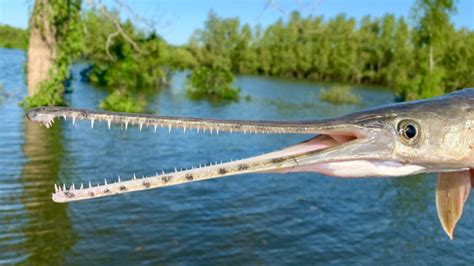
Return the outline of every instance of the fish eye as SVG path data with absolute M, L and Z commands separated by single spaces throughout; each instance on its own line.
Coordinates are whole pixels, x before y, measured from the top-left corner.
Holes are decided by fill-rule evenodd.
M 419 139 L 420 133 L 419 126 L 415 121 L 411 120 L 403 120 L 399 122 L 397 129 L 403 143 L 408 145 L 412 145 L 417 143 Z

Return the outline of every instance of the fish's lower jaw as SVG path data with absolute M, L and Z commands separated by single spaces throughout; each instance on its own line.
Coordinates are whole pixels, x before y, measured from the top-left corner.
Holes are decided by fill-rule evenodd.
M 260 166 L 257 164 L 252 165 L 248 164 L 246 159 L 217 163 L 206 165 L 202 165 L 195 167 L 167 172 L 162 171 L 162 173 L 146 177 L 138 178 L 134 175 L 130 180 L 123 180 L 119 177 L 116 181 L 108 182 L 105 178 L 104 183 L 95 185 L 91 183 L 86 187 L 82 184 L 77 188 L 73 184 L 67 190 L 65 185 L 62 186 L 54 185 L 55 193 L 52 194 L 53 201 L 61 203 L 97 198 L 132 192 L 152 189 L 161 187 L 170 186 L 197 181 L 245 173 L 250 171 L 252 166 L 254 170 Z

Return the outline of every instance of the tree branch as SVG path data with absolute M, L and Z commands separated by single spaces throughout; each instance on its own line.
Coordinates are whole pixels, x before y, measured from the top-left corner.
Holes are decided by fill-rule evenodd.
M 110 53 L 109 48 L 113 38 L 114 38 L 120 34 L 120 33 L 121 32 L 117 31 L 113 33 L 108 36 L 107 39 L 105 47 L 105 50 L 107 55 L 111 60 L 115 60 L 116 58 L 113 57 Z
M 101 7 L 101 12 L 112 21 L 113 24 L 117 31 L 118 32 L 113 33 L 108 37 L 107 42 L 118 34 L 119 34 L 129 43 L 130 43 L 137 52 L 141 53 L 141 50 L 136 42 L 131 39 L 124 31 L 121 26 L 119 21 L 109 13 L 105 7 Z M 109 54 L 108 48 L 110 44 L 107 44 L 107 54 Z

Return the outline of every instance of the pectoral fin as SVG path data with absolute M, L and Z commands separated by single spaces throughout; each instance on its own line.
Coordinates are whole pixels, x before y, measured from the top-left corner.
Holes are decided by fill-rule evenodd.
M 470 171 L 458 172 L 440 173 L 437 179 L 436 196 L 436 205 L 439 218 L 443 228 L 450 238 L 453 239 L 453 235 L 454 229 L 463 212 L 463 206 L 469 195 L 471 187 L 471 176 Z

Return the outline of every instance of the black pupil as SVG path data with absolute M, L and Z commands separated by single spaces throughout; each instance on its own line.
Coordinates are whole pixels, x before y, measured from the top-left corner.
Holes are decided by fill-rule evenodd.
M 417 133 L 417 131 L 415 127 L 416 126 L 411 125 L 407 125 L 405 128 L 405 133 L 406 137 L 410 138 L 411 139 L 415 137 Z

